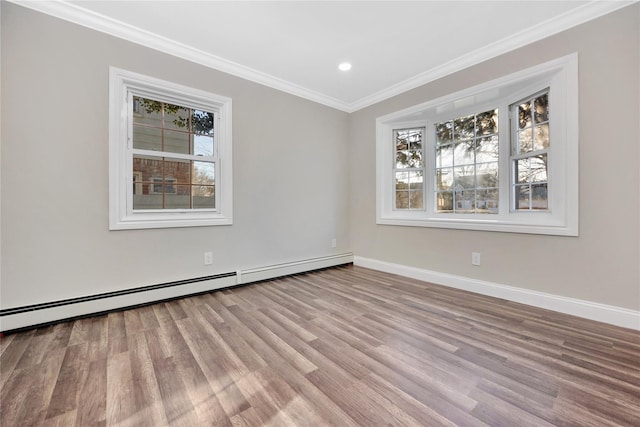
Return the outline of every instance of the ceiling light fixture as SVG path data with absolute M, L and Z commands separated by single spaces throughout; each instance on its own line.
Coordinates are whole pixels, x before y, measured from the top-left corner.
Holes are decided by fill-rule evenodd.
M 347 62 L 343 62 L 338 65 L 339 70 L 343 71 L 347 71 L 351 69 L 352 67 L 351 63 Z

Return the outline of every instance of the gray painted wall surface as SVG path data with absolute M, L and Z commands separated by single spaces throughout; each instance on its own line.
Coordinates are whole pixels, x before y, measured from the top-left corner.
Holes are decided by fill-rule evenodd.
M 636 5 L 449 76 L 349 115 L 311 102 L 4 2 L 2 8 L 1 255 L 1 308 L 7 308 L 273 264 L 353 250 L 360 256 L 636 310 L 640 309 L 640 217 L 639 213 L 640 115 L 640 5 Z M 580 55 L 580 232 L 579 238 L 375 225 L 375 118 L 575 51 Z M 234 226 L 120 231 L 108 231 L 108 67 L 112 65 L 234 98 Z M 471 267 L 470 252 L 482 252 L 482 267 Z M 214 251 L 214 266 L 203 266 L 202 252 Z M 337 237 L 338 248 L 329 248 L 332 237 Z
M 639 31 L 640 5 L 635 5 L 459 72 L 354 113 L 350 115 L 351 171 L 351 231 L 353 252 L 359 256 L 558 295 L 638 310 L 640 306 L 639 243 L 639 132 Z M 580 234 L 579 238 L 519 234 L 375 225 L 375 118 L 568 54 L 579 53 L 580 133 Z M 471 251 L 482 253 L 482 267 L 471 266 Z
M 2 6 L 2 297 L 1 308 L 13 307 L 214 274 L 346 252 L 350 247 L 348 229 L 348 114 L 54 18 L 3 1 Z M 120 231 L 108 231 L 108 72 L 111 65 L 233 98 L 234 200 L 234 224 L 229 226 Z M 203 266 L 204 251 L 213 251 L 214 266 Z M 331 249 L 331 239 L 336 237 L 337 248 Z

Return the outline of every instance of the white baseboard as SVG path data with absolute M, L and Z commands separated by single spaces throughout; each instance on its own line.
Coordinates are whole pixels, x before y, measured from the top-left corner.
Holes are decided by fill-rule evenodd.
M 298 261 L 256 268 L 240 270 L 237 271 L 237 284 L 243 284 L 285 276 L 334 266 L 341 265 L 353 262 L 353 253 L 347 253 Z
M 235 275 L 224 275 L 224 277 L 218 277 L 207 280 L 200 280 L 190 283 L 186 283 L 112 296 L 107 295 L 98 295 L 88 298 L 96 298 L 85 301 L 78 301 L 70 300 L 62 304 L 49 307 L 43 307 L 33 306 L 33 309 L 23 308 L 26 309 L 13 314 L 9 309 L 7 314 L 3 314 L 0 318 L 0 331 L 8 331 L 87 315 L 170 299 L 237 285 Z
M 234 286 L 313 270 L 341 265 L 353 262 L 353 253 L 341 254 L 243 270 L 208 278 L 202 278 L 152 286 L 68 300 L 0 310 L 0 331 L 10 331 L 82 316 L 175 298 Z
M 353 261 L 354 265 L 412 278 L 432 283 L 525 304 L 585 318 L 636 330 L 640 330 L 640 312 L 628 309 L 540 292 L 504 285 L 423 269 L 401 265 L 358 256 L 354 256 Z

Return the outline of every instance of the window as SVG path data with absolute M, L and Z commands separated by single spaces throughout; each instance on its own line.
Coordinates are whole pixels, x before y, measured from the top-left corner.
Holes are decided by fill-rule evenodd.
M 574 54 L 377 119 L 377 224 L 434 227 L 578 236 L 578 118 L 577 55 Z
M 435 210 L 439 213 L 497 213 L 498 201 L 498 163 L 499 157 L 498 108 L 487 111 L 457 118 L 435 124 L 435 172 L 436 182 L 435 195 L 436 203 Z
M 529 97 L 510 106 L 512 128 L 511 164 L 514 171 L 514 178 L 512 182 L 512 197 L 514 210 L 548 210 L 548 184 L 547 161 L 550 143 L 549 132 L 549 94 L 546 92 Z
M 111 67 L 110 74 L 110 229 L 175 227 L 232 224 L 231 99 Z
M 396 209 L 422 209 L 423 205 L 423 179 L 422 144 L 424 128 L 414 128 L 412 129 L 406 129 L 394 130 L 395 151 L 396 165 L 394 172 L 396 183 L 396 190 L 395 201 Z

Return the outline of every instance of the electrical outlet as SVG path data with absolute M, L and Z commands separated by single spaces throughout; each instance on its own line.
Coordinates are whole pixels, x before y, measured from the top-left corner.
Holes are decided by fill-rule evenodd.
M 477 252 L 472 252 L 472 257 L 471 261 L 472 265 L 476 266 L 480 266 L 481 264 L 481 254 Z
M 336 248 L 337 246 L 337 239 L 335 238 L 334 237 L 331 241 L 331 246 L 332 248 Z
M 213 256 L 212 252 L 204 252 L 204 265 L 212 265 L 213 263 Z

